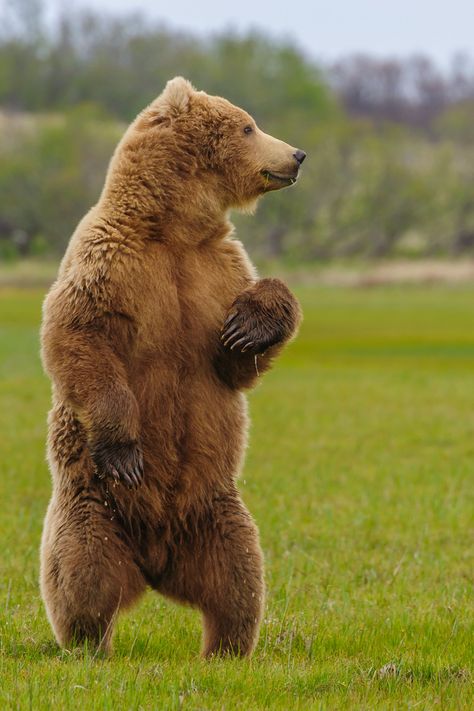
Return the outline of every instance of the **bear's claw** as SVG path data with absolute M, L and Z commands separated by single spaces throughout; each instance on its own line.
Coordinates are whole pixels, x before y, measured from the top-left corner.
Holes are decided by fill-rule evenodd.
M 247 347 L 249 342 L 247 337 L 246 335 L 235 341 L 234 341 L 231 347 L 231 351 L 232 350 L 240 345 L 240 346 L 243 346 Z M 242 347 L 240 352 L 243 352 L 243 347 Z M 239 333 L 236 335 L 240 335 L 240 331 Z
M 98 445 L 92 450 L 91 455 L 96 467 L 96 472 L 99 479 L 104 479 L 108 477 L 112 477 L 116 483 L 121 482 L 130 488 L 137 488 L 142 481 L 144 472 L 143 457 L 142 453 L 137 443 L 133 442 L 127 443 L 111 443 Z
M 238 314 L 238 310 L 233 310 L 227 317 L 224 323 L 222 328 L 222 332 L 223 332 L 227 329 Z
M 224 328 L 221 337 L 221 341 L 224 347 L 233 351 L 237 349 L 242 354 L 248 353 L 253 355 L 265 352 L 267 348 L 281 340 L 281 335 L 279 332 L 278 325 L 269 324 L 265 326 L 262 319 L 259 319 L 254 310 L 248 315 L 245 314 L 245 308 L 235 314 L 227 328 Z
M 237 336 L 238 334 L 242 335 L 242 330 L 241 325 L 238 321 L 237 323 L 231 323 L 226 329 L 221 336 L 221 340 L 223 340 L 225 347 L 227 344 L 227 342 L 231 340 L 233 336 Z

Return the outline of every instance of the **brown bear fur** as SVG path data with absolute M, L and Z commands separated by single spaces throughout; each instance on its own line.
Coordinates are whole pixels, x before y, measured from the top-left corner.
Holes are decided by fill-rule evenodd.
M 264 598 L 263 567 L 257 529 L 235 486 L 246 444 L 247 408 L 242 389 L 251 387 L 295 332 L 300 318 L 298 303 L 281 280 L 258 279 L 241 243 L 233 239 L 227 213 L 231 207 L 247 207 L 265 192 L 293 183 L 304 154 L 260 131 L 248 114 L 221 98 L 195 91 L 187 81 L 176 77 L 128 129 L 114 154 L 100 199 L 78 225 L 45 303 L 42 333 L 42 359 L 53 384 L 53 405 L 49 417 L 48 454 L 54 490 L 45 520 L 41 556 L 41 588 L 51 625 L 61 646 L 88 641 L 107 652 L 117 612 L 135 602 L 148 585 L 175 600 L 199 607 L 204 617 L 203 653 L 250 653 L 256 643 Z

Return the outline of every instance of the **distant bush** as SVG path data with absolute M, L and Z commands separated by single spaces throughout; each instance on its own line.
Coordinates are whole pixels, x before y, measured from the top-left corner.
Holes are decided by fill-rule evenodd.
M 29 122 L 19 129 L 14 115 L 3 121 L 3 139 L 0 146 L 0 243 L 10 242 L 20 256 L 35 253 L 62 253 L 75 225 L 85 212 L 96 202 L 102 186 L 108 161 L 123 128 L 114 121 L 106 120 L 93 106 L 79 106 L 62 114 L 37 117 L 33 123 Z

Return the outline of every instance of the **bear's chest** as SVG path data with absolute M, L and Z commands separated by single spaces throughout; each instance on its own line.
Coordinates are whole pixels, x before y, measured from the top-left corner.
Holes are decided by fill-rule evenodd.
M 188 363 L 208 352 L 215 344 L 226 314 L 234 299 L 248 284 L 252 277 L 250 269 L 232 245 L 230 250 L 226 244 L 224 248 L 206 249 L 197 249 L 175 259 L 161 260 L 157 269 L 143 279 L 142 292 L 148 296 L 140 317 L 141 342 L 146 351 L 157 356 L 163 353 L 167 358 L 172 352 L 177 361 L 182 354 Z

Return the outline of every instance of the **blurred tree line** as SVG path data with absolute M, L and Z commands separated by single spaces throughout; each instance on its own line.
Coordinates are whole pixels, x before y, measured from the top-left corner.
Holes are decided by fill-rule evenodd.
M 64 9 L 54 25 L 45 22 L 41 0 L 16 0 L 0 11 L 0 257 L 35 254 L 61 254 L 78 219 L 98 197 L 110 155 L 127 122 L 161 91 L 168 78 L 180 73 L 209 93 L 221 94 L 250 111 L 265 130 L 305 149 L 309 155 L 302 180 L 290 196 L 287 190 L 267 197 L 252 220 L 238 217 L 240 233 L 254 253 L 296 261 L 360 255 L 367 256 L 458 254 L 474 249 L 474 68 L 469 57 L 458 57 L 444 74 L 425 57 L 383 61 L 360 55 L 343 59 L 331 66 L 319 67 L 295 46 L 253 33 L 244 36 L 228 33 L 204 39 L 155 25 L 139 15 L 110 17 L 92 11 Z

